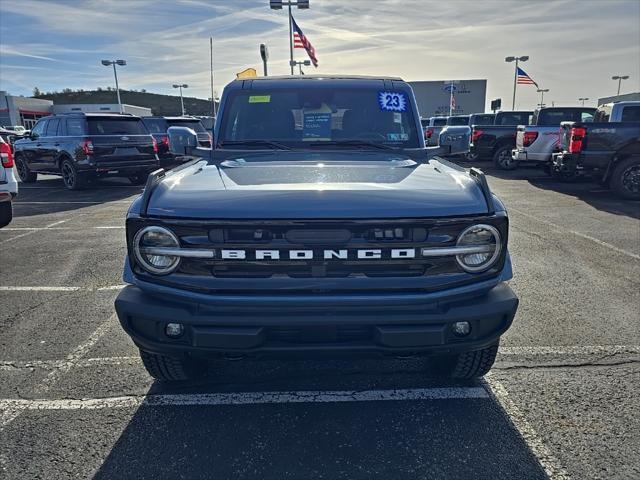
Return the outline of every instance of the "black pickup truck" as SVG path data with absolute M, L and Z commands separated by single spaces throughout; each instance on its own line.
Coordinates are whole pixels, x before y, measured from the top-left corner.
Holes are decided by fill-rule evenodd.
M 267 77 L 234 81 L 223 90 L 213 149 L 198 148 L 194 132 L 184 127 L 169 127 L 171 150 L 202 157 L 168 172 L 160 170 L 150 175 L 143 195 L 134 200 L 126 219 L 128 253 L 123 278 L 127 284 L 114 303 L 122 326 L 139 348 L 144 365 L 154 378 L 171 381 L 196 377 L 204 372 L 203 359 L 214 356 L 230 358 L 313 355 L 431 355 L 442 374 L 457 378 L 475 378 L 486 373 L 494 362 L 500 336 L 511 326 L 519 301 L 506 282 L 513 276 L 508 249 L 508 217 L 504 205 L 490 191 L 483 173 L 475 169 L 466 170 L 437 156 L 466 153 L 469 143 L 468 127 L 446 127 L 440 135 L 439 147 L 426 148 L 414 96 L 409 84 L 398 78 L 304 76 L 300 77 Z
M 472 160 L 486 160 L 491 159 L 499 167 L 506 162 L 511 160 L 511 153 L 516 143 L 517 125 L 529 125 L 533 111 L 506 111 L 497 113 L 494 121 L 492 125 L 472 125 L 472 132 L 470 152 L 468 158 Z
M 627 199 L 640 199 L 640 102 L 618 102 L 620 103 L 601 105 L 596 112 L 593 122 L 565 122 L 561 123 L 560 140 L 561 152 L 553 155 L 552 174 L 564 180 L 570 180 L 578 176 L 587 174 L 598 177 L 602 183 L 607 184 L 618 195 Z

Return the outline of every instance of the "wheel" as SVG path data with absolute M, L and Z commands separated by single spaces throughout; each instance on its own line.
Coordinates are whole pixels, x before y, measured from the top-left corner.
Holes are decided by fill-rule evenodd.
M 471 379 L 481 377 L 489 372 L 495 361 L 498 349 L 498 344 L 496 344 L 481 350 L 466 352 L 460 354 L 437 357 L 435 361 L 438 373 L 449 378 L 464 379 Z
M 137 175 L 132 175 L 128 177 L 129 181 L 134 185 L 144 185 L 146 182 L 148 174 L 135 174 Z
M 6 201 L 4 202 L 0 202 L 0 228 L 1 228 L 9 224 L 12 220 L 13 215 L 12 208 L 12 201 Z
M 512 148 L 509 146 L 503 146 L 498 148 L 495 152 L 493 156 L 493 160 L 496 167 L 503 170 L 513 170 L 517 168 L 518 162 L 512 158 L 512 153 L 511 155 Z
M 68 159 L 64 159 L 62 163 L 60 168 L 63 179 L 64 185 L 68 190 L 80 190 L 86 185 L 86 180 L 83 176 L 79 174 L 76 167 L 72 161 Z
M 614 168 L 610 181 L 610 186 L 615 193 L 623 198 L 633 200 L 640 200 L 640 156 L 636 155 L 620 161 Z
M 186 357 L 171 357 L 140 350 L 140 356 L 145 367 L 148 373 L 157 380 L 170 382 L 177 381 L 182 381 L 199 378 L 204 375 L 205 369 L 201 361 Z
M 465 159 L 468 161 L 475 161 L 479 160 L 479 154 L 476 152 L 469 152 L 465 155 Z
M 16 156 L 15 161 L 17 172 L 20 179 L 24 183 L 34 183 L 37 179 L 37 173 L 30 171 L 25 162 L 22 156 Z

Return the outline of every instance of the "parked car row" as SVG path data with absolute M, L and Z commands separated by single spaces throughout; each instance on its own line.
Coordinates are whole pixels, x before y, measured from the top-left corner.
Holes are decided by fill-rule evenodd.
M 143 118 L 126 114 L 84 113 L 71 113 L 54 115 L 40 119 L 26 138 L 14 139 L 14 158 L 19 178 L 24 183 L 36 182 L 38 174 L 62 175 L 65 188 L 72 190 L 84 188 L 91 180 L 108 176 L 126 177 L 135 185 L 145 184 L 148 173 L 160 167 L 170 168 L 181 160 L 169 152 L 167 129 L 173 125 L 184 125 L 196 130 L 201 146 L 211 146 L 212 139 L 196 117 L 153 117 Z
M 536 165 L 561 180 L 568 181 L 584 175 L 594 176 L 602 183 L 608 185 L 619 196 L 629 199 L 640 199 L 640 101 L 628 101 L 602 105 L 596 109 L 591 107 L 553 107 L 539 108 L 534 111 L 502 111 L 495 114 L 479 114 L 436 117 L 421 119 L 427 146 L 437 145 L 439 133 L 447 125 L 468 125 L 471 130 L 470 152 L 467 156 L 467 161 L 492 160 L 498 169 L 512 170 L 523 164 Z
M 592 122 L 578 121 L 561 122 L 559 152 L 553 154 L 550 171 L 554 175 L 563 180 L 570 180 L 583 175 L 589 175 L 596 178 L 602 183 L 607 185 L 618 195 L 627 199 L 640 200 L 640 101 L 604 104 L 597 108 Z

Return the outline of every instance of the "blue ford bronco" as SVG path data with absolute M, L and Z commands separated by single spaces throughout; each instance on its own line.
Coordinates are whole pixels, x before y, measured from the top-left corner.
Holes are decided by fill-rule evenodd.
M 354 354 L 388 356 L 430 355 L 438 373 L 455 378 L 472 378 L 484 375 L 494 362 L 500 338 L 514 318 L 519 301 L 506 282 L 513 277 L 508 248 L 508 218 L 504 205 L 489 189 L 482 171 L 463 169 L 437 156 L 468 151 L 469 137 L 466 127 L 449 127 L 441 133 L 439 147 L 425 147 L 416 103 L 410 86 L 398 77 L 268 77 L 233 81 L 224 90 L 216 126 L 216 142 L 210 150 L 198 147 L 196 133 L 185 127 L 169 128 L 171 150 L 194 158 L 173 171 L 158 170 L 149 176 L 143 194 L 132 203 L 126 219 L 127 255 L 124 271 L 125 287 L 114 302 L 121 325 L 139 348 L 146 370 L 158 380 L 177 381 L 197 377 L 205 371 L 207 357 L 227 358 Z

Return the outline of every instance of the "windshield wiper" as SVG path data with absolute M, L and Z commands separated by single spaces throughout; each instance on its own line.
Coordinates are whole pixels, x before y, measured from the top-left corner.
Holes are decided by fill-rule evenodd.
M 366 147 L 371 147 L 379 149 L 388 149 L 395 150 L 395 148 L 385 144 L 364 140 L 339 140 L 337 141 L 321 141 L 310 143 L 309 142 L 309 146 L 315 147 L 316 146 L 351 146 L 355 147 L 359 146 Z
M 280 143 L 267 140 L 261 140 L 257 139 L 255 140 L 247 140 L 227 141 L 223 141 L 218 143 L 218 147 L 229 146 L 240 146 L 244 145 L 249 146 L 267 146 L 275 149 L 286 150 L 290 150 L 291 148 L 285 145 Z

